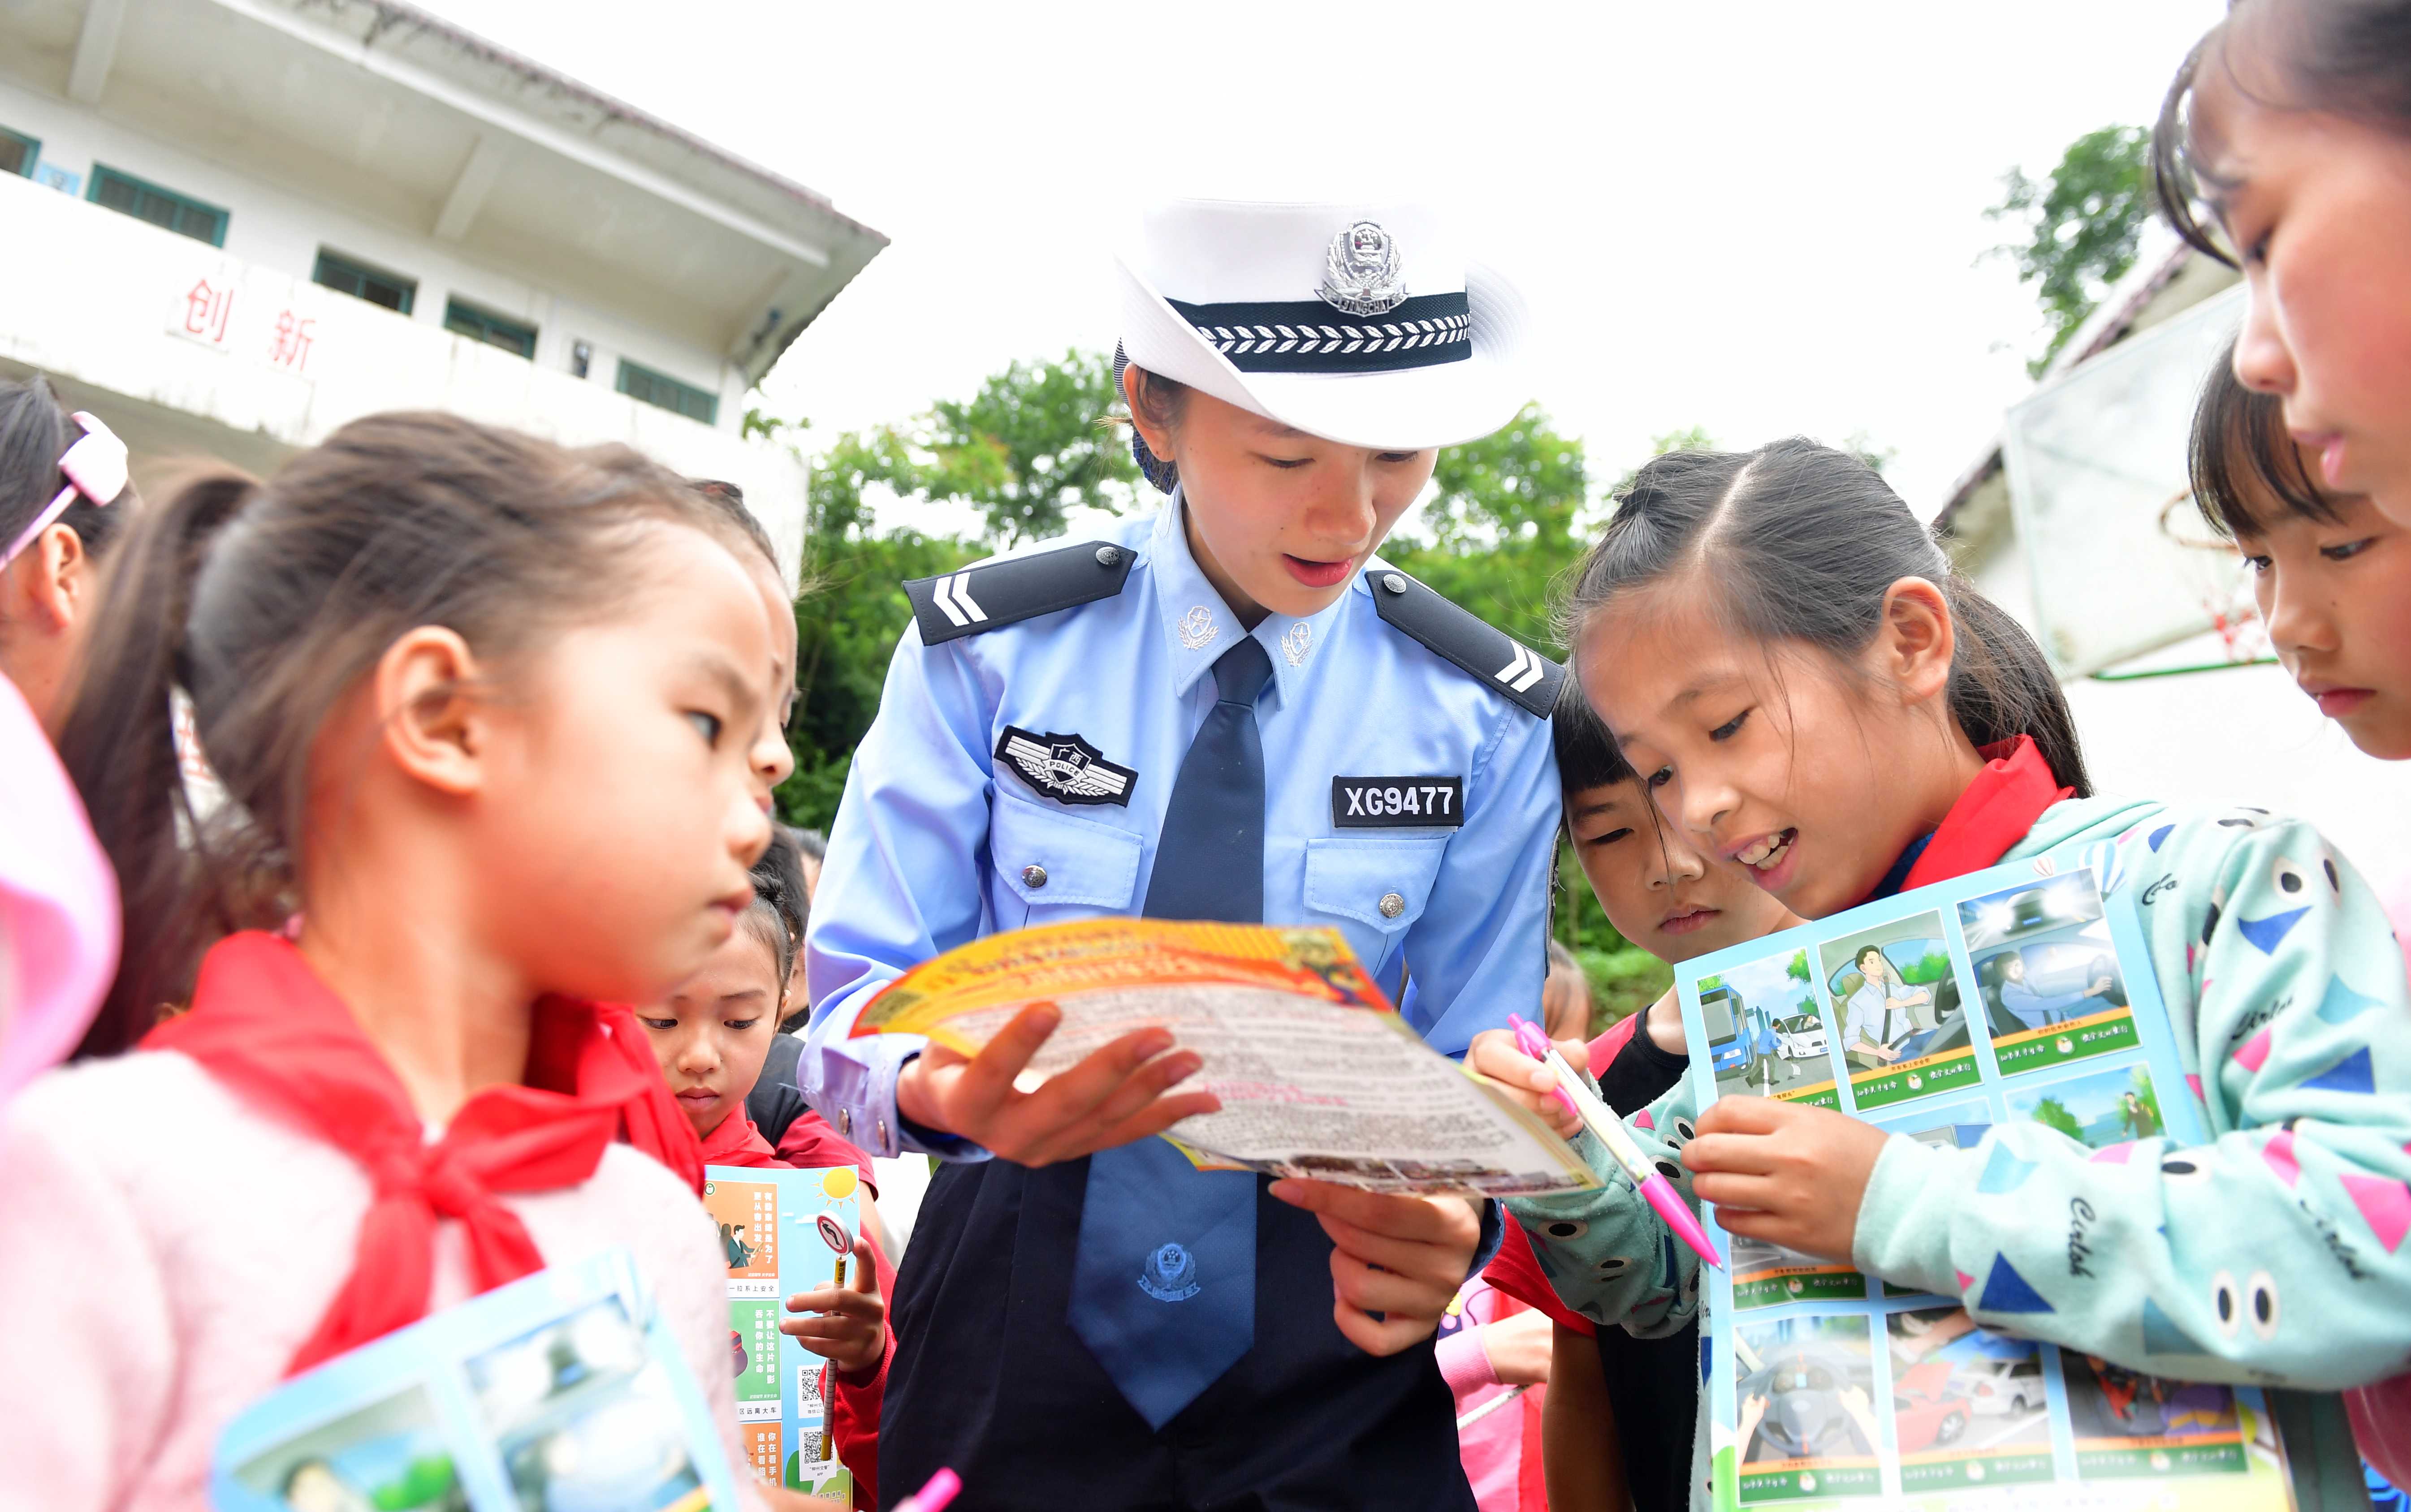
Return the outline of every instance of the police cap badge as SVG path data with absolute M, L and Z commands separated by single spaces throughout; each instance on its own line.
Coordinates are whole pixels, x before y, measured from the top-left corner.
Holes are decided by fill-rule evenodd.
M 1383 314 L 1395 309 L 1408 298 L 1401 255 L 1391 235 L 1372 221 L 1358 221 L 1335 235 L 1327 255 L 1325 277 L 1316 293 L 1322 300 L 1343 312 L 1362 316 Z

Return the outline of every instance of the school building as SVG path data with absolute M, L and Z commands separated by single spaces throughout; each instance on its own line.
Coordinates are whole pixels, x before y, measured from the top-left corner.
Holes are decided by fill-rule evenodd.
M 2186 480 L 2185 432 L 2199 387 L 2241 322 L 2243 294 L 2233 270 L 2181 247 L 2141 259 L 2006 419 L 2001 443 L 1976 460 L 1935 518 L 1962 572 L 2036 632 L 2062 675 L 2096 783 L 2102 791 L 2186 803 L 2247 805 L 2309 820 L 2350 859 L 2403 921 L 2411 917 L 2411 763 L 2383 763 L 2361 754 L 2273 662 L 2250 603 L 2248 570 L 2202 526 Z
M 47 375 L 71 408 L 92 409 L 127 439 L 140 483 L 181 456 L 209 455 L 260 473 L 358 415 L 395 408 L 440 408 L 575 444 L 621 441 L 684 472 L 738 483 L 792 561 L 802 534 L 805 475 L 789 454 L 741 435 L 746 393 L 887 241 L 808 188 L 395 0 L 12 0 L 0 9 L 0 375 Z

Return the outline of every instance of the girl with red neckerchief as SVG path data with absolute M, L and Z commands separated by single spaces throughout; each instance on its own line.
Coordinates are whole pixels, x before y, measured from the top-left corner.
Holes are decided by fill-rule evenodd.
M 125 545 L 59 747 L 123 884 L 124 960 L 86 1048 L 135 1050 L 55 1071 L 22 1093 L 0 1125 L 0 1330 L 13 1359 L 43 1362 L 0 1382 L 0 1457 L 27 1503 L 60 1509 L 199 1507 L 219 1429 L 278 1381 L 483 1290 L 618 1245 L 631 1249 L 734 1445 L 721 1263 L 697 1200 L 702 1154 L 625 1003 L 651 999 L 697 967 L 753 901 L 747 868 L 765 844 L 778 650 L 765 600 L 716 506 L 624 448 L 576 453 L 441 414 L 387 414 L 350 424 L 265 482 L 206 477 L 139 519 Z M 212 812 L 190 801 L 166 721 L 171 686 L 189 695 L 200 743 L 228 798 Z

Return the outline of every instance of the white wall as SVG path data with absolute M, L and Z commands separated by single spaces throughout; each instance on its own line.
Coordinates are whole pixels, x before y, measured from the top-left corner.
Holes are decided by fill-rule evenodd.
M 55 374 L 201 422 L 220 437 L 292 448 L 314 443 L 350 418 L 398 408 L 441 408 L 576 445 L 620 441 L 682 472 L 738 483 L 790 565 L 801 546 L 806 475 L 791 454 L 620 396 L 605 382 L 584 381 L 313 284 L 277 267 L 261 265 L 10 175 L 0 181 L 0 361 Z
M 2389 901 L 2411 900 L 2411 763 L 2384 763 L 2363 755 L 2293 684 L 2280 665 L 2259 665 L 2126 682 L 2079 679 L 2066 686 L 2091 773 L 2102 791 L 2193 804 L 2255 806 L 2309 820 Z M 2031 626 L 2031 593 L 2024 557 L 2010 535 L 1972 574 L 1980 589 Z M 2216 637 L 2204 637 L 2147 659 L 2146 664 L 2174 665 L 2219 659 Z
M 418 283 L 412 319 L 439 330 L 451 296 L 538 327 L 537 366 L 566 373 L 573 342 L 585 339 L 595 348 L 588 381 L 611 390 L 621 356 L 721 397 L 718 423 L 733 430 L 742 419 L 744 384 L 707 332 L 666 329 L 642 309 L 606 309 L 562 296 L 546 285 L 541 267 L 496 268 L 460 256 L 460 249 L 431 235 L 435 209 L 398 188 L 381 196 L 373 178 L 346 185 L 346 198 L 379 204 L 382 216 L 360 215 L 132 128 L 92 109 L 0 77 L 0 126 L 40 139 L 40 160 L 78 175 L 78 198 L 89 194 L 93 166 L 97 162 L 228 211 L 226 252 L 256 266 L 309 280 L 321 247 Z

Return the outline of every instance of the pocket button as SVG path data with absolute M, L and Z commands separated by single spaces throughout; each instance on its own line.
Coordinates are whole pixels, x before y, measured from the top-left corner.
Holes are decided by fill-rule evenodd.
M 1048 880 L 1047 872 L 1043 865 L 1033 864 L 1024 867 L 1020 875 L 1024 885 L 1033 890 L 1042 889 L 1045 886 Z
M 1378 906 L 1381 912 L 1385 918 L 1396 919 L 1406 910 L 1406 899 L 1396 892 L 1386 893 L 1381 899 Z

